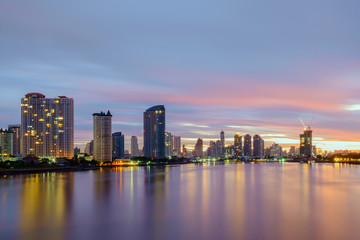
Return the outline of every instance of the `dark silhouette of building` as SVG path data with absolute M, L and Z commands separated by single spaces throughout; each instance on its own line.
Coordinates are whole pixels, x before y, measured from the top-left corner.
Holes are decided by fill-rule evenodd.
M 252 142 L 251 135 L 247 134 L 244 137 L 244 155 L 247 156 L 252 156 Z
M 255 135 L 253 138 L 253 156 L 258 157 L 263 156 L 264 149 L 264 145 L 263 140 L 259 135 Z
M 203 157 L 203 140 L 200 138 L 198 138 L 198 139 L 195 146 L 194 151 L 194 156 L 197 157 L 201 157 L 199 158 Z
M 144 147 L 143 149 L 145 157 L 158 158 L 156 159 L 165 158 L 165 107 L 162 105 L 158 105 L 152 107 L 148 109 L 144 112 Z
M 125 146 L 124 136 L 121 132 L 117 132 L 112 134 L 112 155 L 113 159 L 120 159 L 124 157 L 125 149 L 124 150 Z

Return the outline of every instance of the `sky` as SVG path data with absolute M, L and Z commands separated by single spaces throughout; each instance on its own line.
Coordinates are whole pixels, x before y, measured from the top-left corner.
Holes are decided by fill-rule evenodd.
M 299 144 L 299 133 L 303 130 L 299 117 L 307 124 L 313 119 L 314 142 L 320 147 L 326 149 L 360 149 L 360 45 L 359 14 L 360 2 L 355 0 L 272 0 L 184 0 L 180 1 L 158 0 L 89 0 L 85 1 L 11 0 L 0 0 L 0 127 L 20 122 L 20 100 L 27 92 L 39 92 L 51 97 L 65 95 L 75 99 L 75 144 L 80 147 L 92 139 L 92 113 L 110 110 L 113 115 L 113 130 L 124 132 L 128 150 L 131 135 L 137 135 L 142 143 L 142 113 L 153 105 L 163 104 L 166 108 L 166 129 L 174 135 L 181 136 L 184 143 L 190 147 L 194 145 L 198 136 L 204 138 L 206 145 L 212 139 L 218 139 L 220 130 L 225 130 L 227 144 L 231 144 L 235 133 L 263 135 L 267 145 L 277 142 L 286 146 Z

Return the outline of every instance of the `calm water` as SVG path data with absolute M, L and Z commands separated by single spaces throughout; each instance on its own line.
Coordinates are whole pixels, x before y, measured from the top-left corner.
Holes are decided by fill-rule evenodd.
M 193 165 L 158 167 L 134 167 L 70 173 L 55 173 L 9 176 L 0 180 L 0 239 L 163 239 L 360 239 L 360 166 L 348 165 L 318 164 L 314 165 L 291 163 L 286 164 L 270 163 L 257 164 Z

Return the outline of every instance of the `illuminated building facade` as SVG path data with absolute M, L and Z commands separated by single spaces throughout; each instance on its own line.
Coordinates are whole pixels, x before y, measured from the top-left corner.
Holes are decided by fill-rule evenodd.
M 137 136 L 132 136 L 131 139 L 131 157 L 136 157 L 140 156 L 138 143 L 138 139 Z
M 152 107 L 148 109 L 144 112 L 144 120 L 143 124 L 144 128 L 144 147 L 143 149 L 145 157 L 161 159 L 159 158 L 165 158 L 165 107 L 162 105 L 158 105 Z
M 52 158 L 61 157 L 69 158 L 73 158 L 74 140 L 74 99 L 63 96 L 59 96 L 58 98 L 45 98 L 45 95 L 38 93 L 30 93 L 21 99 L 21 127 L 20 131 L 21 135 L 21 153 L 23 156 L 30 155 L 35 155 L 39 157 Z
M 170 158 L 173 154 L 173 137 L 171 133 L 167 132 L 165 132 L 165 154 L 167 158 Z
M 6 130 L 0 129 L 0 153 L 2 157 L 7 157 L 13 155 L 13 135 L 14 135 L 11 129 Z
M 21 153 L 21 144 L 20 146 L 21 140 L 21 135 L 20 133 L 21 125 L 8 125 L 9 129 L 13 132 L 13 155 L 20 155 Z
M 269 152 L 270 150 L 270 157 L 279 158 L 283 157 L 282 156 L 282 147 L 279 145 L 275 143 L 270 147 Z
M 252 139 L 250 135 L 248 134 L 247 133 L 244 137 L 244 155 L 247 156 L 252 156 Z
M 243 154 L 242 137 L 240 133 L 236 133 L 234 136 L 234 149 L 235 153 L 234 153 L 236 157 L 239 157 L 243 155 Z
M 300 155 L 307 156 L 312 156 L 312 147 L 313 149 L 312 142 L 312 130 L 309 128 L 305 128 L 303 134 L 300 134 Z
M 94 159 L 98 161 L 112 161 L 112 116 L 109 110 L 106 114 L 104 112 L 98 113 L 94 113 L 93 116 L 93 121 L 94 153 Z
M 124 157 L 125 153 L 125 143 L 124 138 L 125 140 L 124 134 L 121 133 L 121 132 L 117 132 L 112 134 L 112 143 L 113 159 L 120 159 Z
M 264 142 L 262 138 L 258 135 L 255 135 L 253 138 L 253 156 L 258 157 L 263 156 L 264 154 Z

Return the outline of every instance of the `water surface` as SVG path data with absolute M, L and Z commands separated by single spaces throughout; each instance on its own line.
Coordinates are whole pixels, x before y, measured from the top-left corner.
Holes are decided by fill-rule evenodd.
M 214 164 L 149 167 L 132 167 L 82 172 L 37 174 L 9 176 L 0 179 L 0 239 L 193 239 L 360 239 L 360 169 L 359 165 L 278 163 L 263 163 L 259 164 Z

